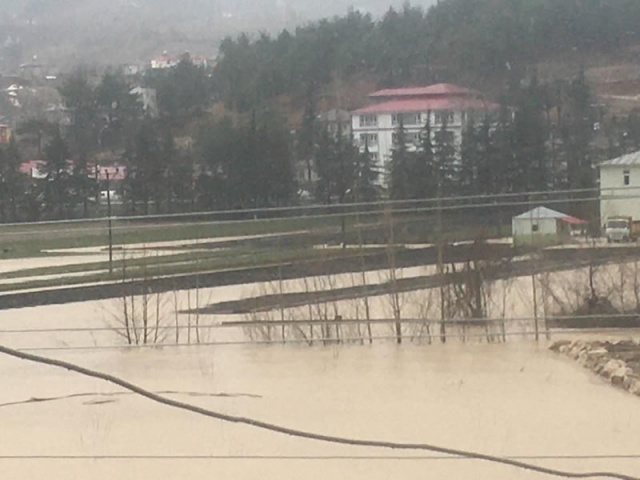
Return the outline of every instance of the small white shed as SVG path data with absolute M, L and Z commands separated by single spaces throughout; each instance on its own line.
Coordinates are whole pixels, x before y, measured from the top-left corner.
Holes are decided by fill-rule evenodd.
M 512 218 L 512 231 L 513 241 L 515 245 L 531 244 L 551 244 L 560 242 L 564 239 L 571 237 L 572 229 L 587 223 L 582 220 L 548 208 L 543 206 L 539 206 L 529 211 L 523 213 Z

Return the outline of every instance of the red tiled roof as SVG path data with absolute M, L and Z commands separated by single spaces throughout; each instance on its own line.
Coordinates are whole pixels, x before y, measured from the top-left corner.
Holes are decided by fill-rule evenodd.
M 356 115 L 365 114 L 404 113 L 413 112 L 422 112 L 444 110 L 498 110 L 500 105 L 474 98 L 465 98 L 455 97 L 453 98 L 443 98 L 411 99 L 394 100 L 382 103 L 371 105 L 351 112 Z
M 571 225 L 576 225 L 587 224 L 588 222 L 584 220 L 575 217 L 569 216 L 558 219 L 560 220 Z
M 444 96 L 448 95 L 453 96 L 471 96 L 480 95 L 477 91 L 451 84 L 441 83 L 423 87 L 415 87 L 391 89 L 385 89 L 374 92 L 368 96 L 371 98 L 386 97 L 419 96 Z
M 45 161 L 35 160 L 30 160 L 32 161 L 28 161 L 22 162 L 19 166 L 19 171 L 22 173 L 31 175 L 33 169 L 39 170 L 41 168 L 45 165 Z

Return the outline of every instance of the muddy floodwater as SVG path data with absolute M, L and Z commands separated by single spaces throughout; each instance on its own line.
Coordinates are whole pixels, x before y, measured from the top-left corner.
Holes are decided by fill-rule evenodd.
M 14 333 L 6 330 L 60 328 L 103 327 L 115 303 L 90 302 L 0 312 L 0 344 L 22 348 L 53 348 L 36 352 L 116 375 L 168 397 L 231 414 L 250 417 L 298 429 L 353 438 L 434 444 L 502 456 L 518 457 L 545 466 L 577 471 L 606 470 L 640 476 L 640 400 L 619 390 L 569 360 L 547 351 L 547 343 L 515 338 L 502 344 L 449 342 L 445 345 L 375 343 L 371 345 L 308 346 L 298 345 L 259 345 L 193 346 L 134 349 L 68 349 L 116 344 L 113 331 Z M 381 479 L 483 479 L 502 480 L 552 478 L 475 460 L 448 458 L 424 452 L 402 452 L 379 449 L 341 446 L 299 439 L 201 417 L 124 393 L 114 386 L 57 369 L 0 356 L 0 478 L 32 480 L 102 479 L 138 480 L 213 479 Z M 208 297 L 234 298 L 251 288 L 227 287 L 207 292 Z M 232 333 L 215 331 L 213 340 Z

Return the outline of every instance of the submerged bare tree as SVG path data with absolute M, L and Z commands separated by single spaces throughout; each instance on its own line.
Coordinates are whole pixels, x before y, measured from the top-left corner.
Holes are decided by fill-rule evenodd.
M 116 308 L 111 311 L 108 321 L 109 325 L 116 334 L 125 340 L 128 345 L 160 344 L 166 339 L 170 317 L 168 313 L 169 294 L 165 293 L 152 291 L 151 283 L 154 277 L 148 270 L 147 257 L 147 250 L 143 249 L 142 258 L 144 262 L 134 270 L 128 263 L 133 257 L 127 257 L 126 249 L 122 251 L 121 272 L 121 294 L 116 300 Z
M 186 306 L 180 299 L 181 292 L 175 283 L 171 291 L 161 291 L 155 290 L 154 282 L 158 277 L 152 273 L 153 259 L 159 255 L 150 255 L 146 248 L 142 247 L 139 256 L 122 249 L 120 282 L 121 290 L 120 295 L 113 300 L 113 306 L 106 309 L 108 313 L 107 322 L 108 326 L 129 345 L 163 344 L 169 340 L 179 345 L 182 340 L 187 344 L 203 342 L 200 310 L 202 297 L 198 280 L 196 280 L 196 288 L 186 290 Z M 205 303 L 210 303 L 210 296 L 205 299 Z M 185 335 L 181 335 L 182 330 L 186 331 Z M 187 311 L 183 314 L 179 313 L 183 310 Z
M 387 250 L 387 257 L 388 267 L 386 270 L 388 287 L 388 298 L 391 309 L 392 315 L 395 340 L 397 344 L 402 344 L 402 322 L 403 296 L 398 287 L 398 277 L 400 270 L 397 265 L 396 251 L 397 247 L 395 243 L 394 224 L 391 212 L 391 207 L 386 205 L 384 211 L 385 222 L 388 229 Z

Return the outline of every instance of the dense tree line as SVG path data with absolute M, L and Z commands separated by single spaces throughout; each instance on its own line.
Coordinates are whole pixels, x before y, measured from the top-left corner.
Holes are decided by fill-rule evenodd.
M 354 10 L 345 16 L 313 23 L 290 32 L 286 30 L 274 37 L 263 34 L 253 40 L 246 35 L 225 39 L 220 46 L 221 59 L 216 71 L 217 88 L 222 98 L 236 109 L 245 110 L 259 102 L 282 94 L 309 95 L 336 78 L 348 79 L 367 74 L 382 86 L 393 86 L 440 81 L 472 80 L 475 84 L 502 78 L 510 72 L 521 72 L 535 61 L 556 57 L 564 52 L 591 54 L 615 52 L 624 43 L 640 41 L 640 4 L 634 0 L 445 0 L 426 11 L 407 5 L 399 11 L 391 9 L 379 20 Z
M 198 156 L 201 162 L 202 171 L 198 178 L 197 187 L 200 207 L 206 208 L 229 209 L 244 208 L 260 208 L 287 205 L 291 204 L 296 195 L 296 187 L 293 169 L 290 133 L 286 127 L 286 123 L 276 115 L 265 112 L 260 116 L 254 112 L 248 121 L 234 123 L 230 118 L 209 122 L 203 125 L 197 139 Z
M 126 169 L 127 177 L 119 189 L 131 212 L 150 212 L 152 204 L 155 212 L 169 212 L 179 209 L 192 208 L 195 203 L 195 179 L 197 161 L 188 149 L 175 147 L 175 138 L 183 134 L 181 127 L 199 119 L 210 104 L 212 96 L 209 73 L 191 62 L 189 58 L 184 58 L 175 68 L 160 72 L 152 72 L 142 79 L 142 88 L 153 88 L 158 105 L 146 105 L 127 78 L 120 71 L 108 70 L 99 79 L 83 68 L 78 68 L 65 75 L 59 90 L 67 116 L 62 122 L 54 123 L 44 118 L 31 118 L 19 124 L 16 130 L 18 140 L 0 151 L 0 174 L 3 187 L 0 193 L 0 217 L 6 221 L 66 218 L 91 215 L 96 209 L 101 189 L 114 188 L 113 183 L 108 186 L 97 168 L 121 164 Z M 33 179 L 19 173 L 20 162 L 28 159 L 43 160 L 42 179 Z
M 573 79 L 542 84 L 522 66 L 560 50 L 611 51 L 634 35 L 634 19 L 640 19 L 640 8 L 626 0 L 573 0 L 570 6 L 548 0 L 447 0 L 426 11 L 408 5 L 399 11 L 390 10 L 379 22 L 354 10 L 341 18 L 322 21 L 273 37 L 264 34 L 253 40 L 245 35 L 221 42 L 221 60 L 213 72 L 197 67 L 186 56 L 175 68 L 147 73 L 141 84 L 157 91 L 157 111 L 146 110 L 126 77 L 114 70 L 95 79 L 81 68 L 67 75 L 59 90 L 68 114 L 68 121 L 54 125 L 41 118 L 30 119 L 18 127 L 18 141 L 0 150 L 0 218 L 5 221 L 91 215 L 92 205 L 107 186 L 91 176 L 90 165 L 123 164 L 128 174 L 120 188 L 127 210 L 133 213 L 157 213 L 204 209 L 241 209 L 288 205 L 298 202 L 302 191 L 318 203 L 367 202 L 387 194 L 394 199 L 415 199 L 454 195 L 475 195 L 595 187 L 597 161 L 640 148 L 640 114 L 633 112 L 627 117 L 604 119 L 582 74 Z M 337 78 L 346 79 L 368 74 L 382 85 L 402 85 L 469 76 L 499 77 L 501 110 L 468 123 L 459 142 L 452 137 L 447 125 L 425 125 L 418 143 L 407 143 L 402 123 L 395 134 L 397 141 L 388 163 L 374 160 L 368 145 L 357 146 L 345 130 L 331 130 L 319 117 L 318 106 L 325 86 Z M 304 101 L 302 126 L 292 134 L 286 115 L 267 101 L 282 95 L 297 95 Z M 20 161 L 27 158 L 44 159 L 46 179 L 37 182 L 17 173 Z M 209 107 L 220 100 L 227 104 L 226 114 L 213 116 Z M 306 178 L 296 180 L 295 163 L 303 164 Z M 386 193 L 379 184 L 389 185 Z
M 24 123 L 19 130 L 20 143 L 0 150 L 0 217 L 5 220 L 70 217 L 90 214 L 90 199 L 97 197 L 102 186 L 88 172 L 88 163 L 113 161 L 126 166 L 127 176 L 119 191 L 131 213 L 157 213 L 209 209 L 247 209 L 296 204 L 301 190 L 306 190 L 316 203 L 367 202 L 388 196 L 393 199 L 419 199 L 443 196 L 499 194 L 560 189 L 587 189 L 596 186 L 597 162 L 640 148 L 640 113 L 604 121 L 583 74 L 571 80 L 541 85 L 535 75 L 525 83 L 515 81 L 501 99 L 502 109 L 468 123 L 456 141 L 446 123 L 435 127 L 427 123 L 422 130 L 419 143 L 400 141 L 407 134 L 402 123 L 397 127 L 395 147 L 388 163 L 374 161 L 367 145 L 356 146 L 348 131 L 331 129 L 316 113 L 312 102 L 307 106 L 301 128 L 293 135 L 284 117 L 274 110 L 256 109 L 243 116 L 217 118 L 205 114 L 206 98 L 182 105 L 182 113 L 163 113 L 157 117 L 146 115 L 123 78 L 109 71 L 94 86 L 80 72 L 70 75 L 61 90 L 72 115 L 86 118 L 81 124 L 55 125 L 36 119 Z M 40 152 L 45 162 L 45 181 L 32 181 L 16 171 L 21 160 L 20 147 Z M 185 144 L 173 116 L 181 116 L 196 126 Z M 297 161 L 314 174 L 304 180 L 296 179 L 294 168 Z M 380 187 L 386 182 L 388 193 Z
M 389 165 L 390 183 L 391 198 L 434 198 L 440 196 L 468 195 L 473 196 L 509 193 L 542 192 L 553 190 L 583 190 L 597 188 L 597 165 L 602 161 L 636 150 L 640 147 L 640 119 L 638 111 L 634 111 L 624 118 L 606 118 L 596 102 L 583 74 L 579 74 L 573 80 L 541 85 L 534 75 L 525 85 L 519 84 L 507 93 L 500 109 L 468 123 L 463 129 L 460 141 L 454 143 L 445 123 L 435 130 L 427 123 L 421 134 L 421 143 L 415 148 L 403 141 L 396 141 Z M 406 135 L 404 126 L 399 124 L 394 138 L 401 139 Z M 576 202 L 576 213 L 588 214 L 588 207 Z M 593 194 L 577 192 L 574 197 Z

